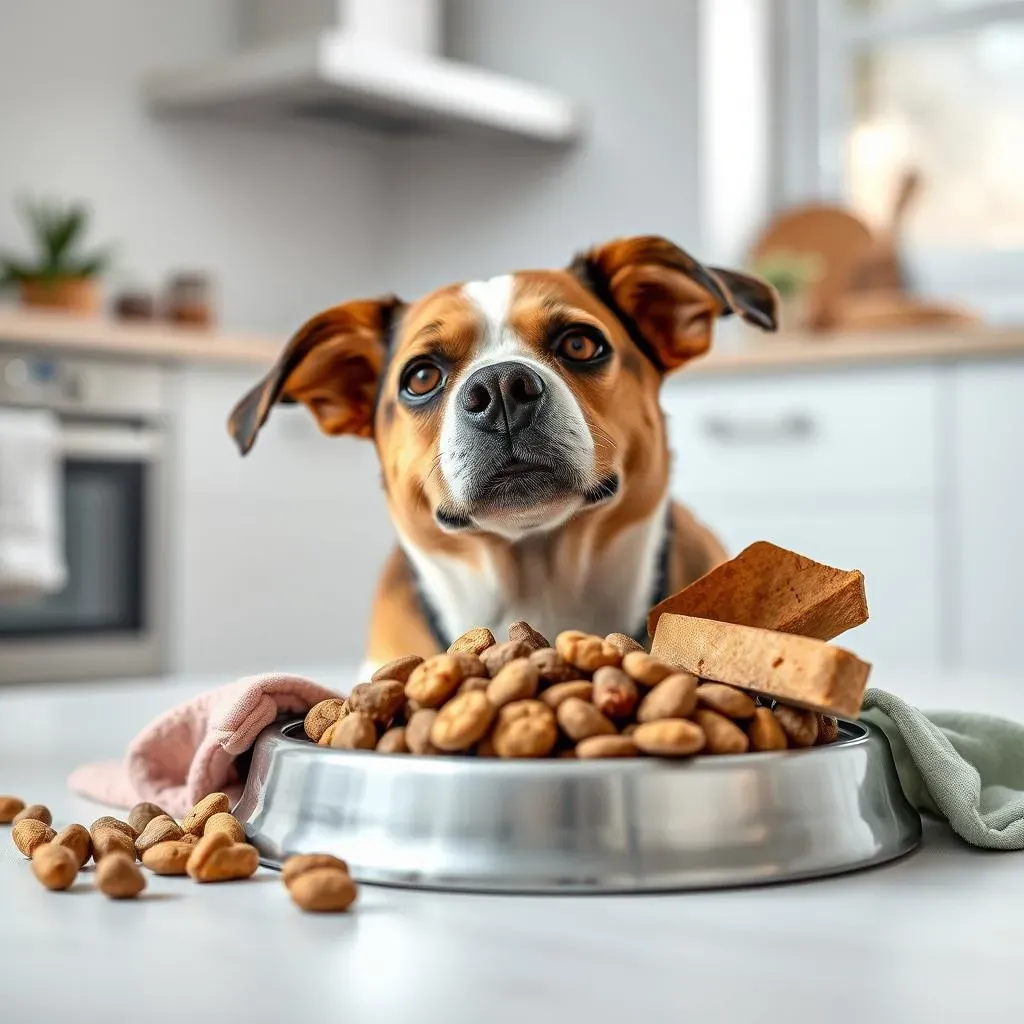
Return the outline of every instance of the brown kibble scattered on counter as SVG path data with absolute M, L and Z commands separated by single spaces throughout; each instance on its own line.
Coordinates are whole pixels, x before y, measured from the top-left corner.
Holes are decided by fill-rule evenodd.
M 347 863 L 326 853 L 294 856 L 286 860 L 282 868 L 282 879 L 294 903 L 306 912 L 334 913 L 347 911 L 356 899 L 358 890 L 348 871 Z
M 242 843 L 246 841 L 245 832 L 240 822 L 231 814 L 227 812 L 218 812 L 210 817 L 205 824 L 203 836 L 216 832 L 223 832 L 235 843 Z
M 9 824 L 13 822 L 15 818 L 26 806 L 23 800 L 17 797 L 9 795 L 0 795 L 0 824 Z
M 128 814 L 127 822 L 137 835 L 141 835 L 149 823 L 155 818 L 163 816 L 170 817 L 164 809 L 151 802 L 142 802 L 135 805 Z
M 167 876 L 182 876 L 186 874 L 187 863 L 194 848 L 194 844 L 181 840 L 158 843 L 146 850 L 142 856 L 142 864 L 155 874 Z M 186 834 L 195 839 L 191 834 Z
M 51 812 L 46 806 L 39 804 L 33 804 L 24 807 L 14 816 L 13 821 L 17 822 L 25 820 L 37 820 L 50 827 L 53 821 Z
M 75 852 L 52 841 L 38 846 L 32 854 L 31 863 L 33 874 L 43 886 L 52 891 L 66 890 L 74 881 L 78 873 L 79 866 Z
M 146 887 L 145 877 L 137 865 L 134 857 L 122 852 L 113 852 L 98 862 L 94 876 L 96 888 L 109 898 L 116 899 L 129 899 L 137 897 Z
M 37 819 L 24 819 L 14 823 L 12 831 L 12 839 L 16 847 L 26 859 L 30 859 L 37 847 L 50 842 L 57 836 L 54 830 L 48 825 Z
M 183 830 L 174 819 L 165 814 L 152 819 L 135 842 L 136 851 L 140 857 L 149 849 L 159 843 L 180 840 L 183 834 Z
M 69 850 L 73 855 L 76 861 L 78 869 L 82 868 L 92 856 L 92 841 L 88 830 L 82 824 L 71 824 L 62 830 L 55 838 L 53 842 Z
M 201 836 L 206 822 L 213 814 L 230 811 L 230 801 L 226 794 L 218 792 L 208 795 L 195 804 L 182 821 L 181 826 L 183 831 Z

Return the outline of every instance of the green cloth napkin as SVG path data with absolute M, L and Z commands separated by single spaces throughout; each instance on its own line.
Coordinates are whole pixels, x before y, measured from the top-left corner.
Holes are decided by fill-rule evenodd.
M 1024 725 L 985 715 L 953 711 L 925 713 L 884 690 L 868 689 L 864 698 L 861 718 L 883 729 L 889 741 L 902 787 L 910 803 L 920 812 L 943 817 L 960 837 L 972 845 L 997 850 L 1024 850 Z

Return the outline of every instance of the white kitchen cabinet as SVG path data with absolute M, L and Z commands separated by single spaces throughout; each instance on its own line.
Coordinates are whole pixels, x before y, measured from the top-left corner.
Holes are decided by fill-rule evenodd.
M 240 458 L 225 429 L 229 409 L 259 375 L 252 370 L 198 368 L 182 369 L 177 377 L 176 443 L 172 551 L 172 658 L 175 671 L 232 673 L 281 669 L 302 665 L 355 663 L 363 657 L 370 602 L 379 569 L 394 536 L 385 509 L 375 451 L 369 442 L 322 436 L 309 414 L 299 407 L 276 408 L 249 456 Z
M 931 508 L 837 510 L 814 506 L 802 511 L 782 512 L 763 510 L 746 502 L 720 498 L 688 503 L 715 532 L 732 555 L 756 540 L 767 540 L 837 567 L 864 571 L 870 621 L 835 641 L 866 659 L 886 668 L 935 668 L 944 662 L 938 520 Z
M 974 670 L 1019 674 L 1022 669 L 1020 647 L 1021 615 L 1024 604 L 1024 361 L 963 364 L 955 370 L 954 388 L 956 416 L 952 439 L 951 459 L 955 500 L 950 552 L 950 588 L 952 613 L 957 625 L 957 664 Z
M 840 641 L 865 657 L 888 666 L 933 667 L 949 659 L 950 639 L 944 626 L 944 565 L 940 543 L 946 521 L 943 506 L 943 457 L 939 424 L 951 412 L 944 404 L 942 369 L 925 364 L 902 368 L 686 379 L 668 383 L 663 396 L 673 453 L 672 494 L 695 510 L 734 554 L 755 540 L 765 539 L 839 567 L 863 570 L 872 620 Z

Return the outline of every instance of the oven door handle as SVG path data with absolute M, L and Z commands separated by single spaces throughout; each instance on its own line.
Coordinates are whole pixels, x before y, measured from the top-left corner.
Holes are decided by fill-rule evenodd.
M 154 461 L 163 455 L 163 438 L 160 431 L 152 428 L 81 424 L 65 424 L 62 428 L 62 444 L 65 458 L 84 460 L 104 459 L 119 461 Z

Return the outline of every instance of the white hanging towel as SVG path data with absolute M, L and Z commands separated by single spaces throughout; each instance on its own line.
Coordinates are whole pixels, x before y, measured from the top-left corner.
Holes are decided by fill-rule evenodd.
M 62 444 L 60 422 L 51 411 L 0 406 L 0 602 L 36 597 L 61 591 L 68 581 L 64 548 Z

